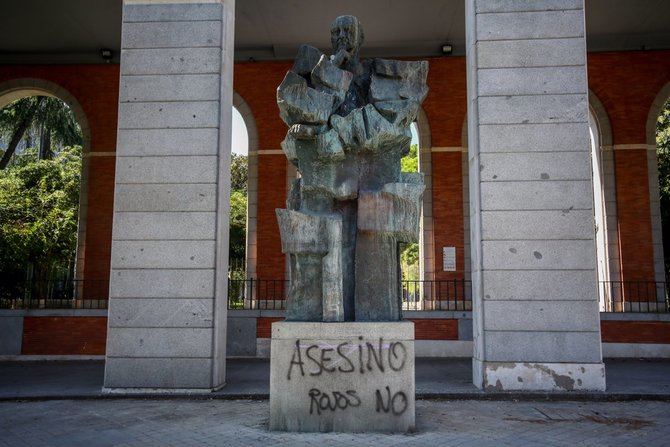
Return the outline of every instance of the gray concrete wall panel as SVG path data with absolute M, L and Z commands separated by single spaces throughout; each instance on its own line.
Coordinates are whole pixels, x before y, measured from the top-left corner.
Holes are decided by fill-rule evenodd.
M 256 337 L 257 333 L 257 319 L 245 317 L 239 318 L 229 316 L 227 330 L 227 355 L 230 357 L 255 357 L 257 341 Z
M 550 11 L 516 12 L 488 13 L 477 14 L 477 39 L 481 41 L 490 40 L 502 40 L 578 37 L 584 37 L 583 10 L 578 10 Z
M 218 73 L 221 67 L 220 48 L 160 48 L 158 49 L 121 49 L 121 55 L 122 63 L 120 69 L 121 75 L 145 75 L 168 74 L 193 74 Z
M 583 0 L 478 0 L 476 7 L 476 13 L 499 12 L 515 12 L 538 11 L 571 10 L 569 9 L 582 9 L 582 4 Z
M 586 181 L 535 181 L 481 182 L 481 210 L 564 210 L 568 212 L 575 210 L 592 210 L 592 197 L 591 180 Z
M 117 184 L 115 195 L 115 210 L 120 211 L 216 211 L 216 184 Z
M 522 158 L 513 153 L 498 153 L 480 154 L 481 181 L 486 182 L 521 180 L 591 180 L 590 154 L 585 151 L 575 152 L 561 153 L 548 152 L 525 154 Z
M 485 340 L 485 349 L 487 361 L 494 362 L 519 362 L 520 357 L 525 362 L 562 363 L 601 363 L 600 349 L 593 349 L 594 345 L 600 346 L 600 332 L 553 331 L 493 331 L 487 330 Z
M 210 374 L 212 359 L 200 358 L 118 358 L 108 357 L 106 361 L 105 378 L 105 387 L 110 388 L 128 388 L 130 383 L 134 388 L 192 389 L 208 388 L 212 386 Z
M 117 157 L 117 165 L 121 168 L 116 180 L 118 184 L 161 183 L 216 183 L 218 167 L 216 156 L 185 156 L 178 157 L 171 156 L 155 157 Z
M 593 229 L 593 214 L 591 210 L 573 210 L 567 213 L 560 209 L 550 211 L 482 211 L 482 240 L 511 240 L 520 239 L 533 240 L 572 239 L 591 240 Z
M 585 300 L 593 299 L 594 290 L 596 286 L 596 277 L 592 270 L 577 271 L 541 270 L 490 271 L 483 271 L 483 284 L 482 295 L 484 300 L 504 300 L 511 301 L 515 300 L 526 301 L 536 300 L 549 302 L 560 301 Z
M 164 327 L 203 328 L 211 328 L 213 324 L 213 300 L 209 298 L 205 299 L 173 299 L 167 300 L 162 299 L 119 299 L 112 302 L 113 310 L 109 314 L 109 326 L 115 328 L 131 327 L 136 328 L 160 328 Z
M 122 45 L 123 49 L 144 48 L 187 48 L 210 47 L 221 47 L 221 21 L 169 22 L 163 21 L 159 22 L 125 23 L 123 28 Z
M 550 94 L 583 93 L 587 91 L 587 83 L 586 74 L 581 67 L 542 67 L 540 68 L 514 68 L 484 69 L 480 70 L 478 79 L 480 96 L 511 95 Z
M 0 316 L 0 355 L 21 355 L 23 332 L 23 316 L 4 316 Z
M 583 66 L 586 62 L 586 56 L 583 50 L 584 42 L 582 38 L 567 38 L 565 39 L 543 39 L 482 41 L 478 42 L 477 61 L 479 68 L 534 67 L 544 67 L 578 65 Z
M 110 287 L 110 298 L 117 298 L 201 298 L 212 297 L 214 290 L 214 269 L 164 269 L 131 269 L 127 270 L 119 269 L 113 269 Z
M 584 142 L 589 139 L 588 127 L 581 123 L 567 123 L 553 124 L 527 124 L 505 125 L 491 125 L 481 126 L 479 130 L 480 147 L 481 154 L 502 152 L 507 153 L 534 152 L 569 152 L 573 151 L 584 152 L 586 148 Z
M 164 75 L 126 76 L 121 78 L 120 101 L 125 102 L 160 101 L 197 101 L 218 100 L 219 94 L 219 76 L 215 74 L 191 74 L 187 75 Z
M 118 123 L 119 129 L 168 128 L 218 128 L 219 101 L 198 101 L 196 102 L 167 102 L 119 103 L 119 119 Z
M 478 106 L 479 110 L 480 124 L 526 124 L 571 123 L 580 122 L 587 123 L 588 115 L 588 103 L 586 94 L 575 94 L 557 95 L 502 96 L 494 97 L 480 97 Z
M 598 303 L 594 300 L 582 301 L 571 301 L 567 307 L 563 301 L 550 302 L 546 301 L 516 301 L 512 302 L 504 301 L 494 301 L 488 300 L 484 307 L 485 330 L 500 331 L 580 331 L 589 332 L 599 325 Z
M 215 268 L 215 240 L 209 240 L 202 241 L 194 240 L 145 241 L 139 240 L 125 241 L 119 240 L 114 245 L 112 252 L 112 269 L 119 269 L 145 268 L 160 269 L 183 268 L 200 269 Z
M 107 357 L 153 357 L 182 358 L 206 358 L 211 357 L 212 340 L 210 328 L 134 328 L 128 327 L 120 328 L 110 327 L 107 343 Z
M 200 156 L 211 155 L 217 155 L 218 149 L 218 129 L 209 128 L 181 129 L 131 129 L 119 130 L 117 137 L 117 156 L 141 156 L 196 155 Z
M 212 212 L 117 212 L 114 217 L 113 234 L 113 240 L 213 240 L 216 222 L 216 214 Z
M 221 20 L 222 6 L 218 3 L 166 3 L 164 4 L 148 5 L 144 4 L 126 5 L 123 11 L 123 20 L 125 23 L 138 22 L 162 22 L 185 21 L 202 21 Z
M 533 240 L 529 241 L 521 240 L 506 240 L 502 241 L 482 241 L 482 266 L 484 270 L 586 270 L 592 270 L 595 256 L 595 247 L 592 240 Z

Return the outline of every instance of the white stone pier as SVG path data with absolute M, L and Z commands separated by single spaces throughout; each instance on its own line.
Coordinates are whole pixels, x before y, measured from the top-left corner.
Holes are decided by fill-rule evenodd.
M 192 392 L 216 389 L 225 383 L 226 305 L 232 92 L 234 0 L 210 1 L 146 1 L 125 0 L 123 8 L 123 18 L 118 133 L 108 337 L 104 387 L 109 392 L 159 391 Z
M 473 378 L 475 385 L 484 389 L 511 390 L 604 390 L 605 374 L 601 353 L 596 276 L 592 179 L 589 149 L 588 96 L 583 0 L 466 0 L 468 109 L 474 341 Z

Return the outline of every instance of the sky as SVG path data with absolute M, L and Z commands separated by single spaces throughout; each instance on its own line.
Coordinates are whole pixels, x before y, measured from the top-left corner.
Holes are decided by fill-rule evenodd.
M 241 115 L 235 107 L 233 107 L 232 130 L 232 152 L 237 154 L 248 155 L 248 135 L 245 123 Z M 418 136 L 416 126 L 414 123 L 411 127 L 412 135 L 412 140 L 411 144 L 418 144 Z

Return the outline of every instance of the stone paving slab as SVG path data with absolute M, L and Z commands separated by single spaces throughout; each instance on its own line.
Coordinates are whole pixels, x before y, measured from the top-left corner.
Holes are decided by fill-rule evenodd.
M 34 402 L 0 402 L 0 446 L 196 446 L 254 446 L 258 445 L 289 446 L 317 445 L 322 446 L 497 446 L 668 446 L 670 438 L 670 402 L 541 402 L 439 401 L 423 400 L 417 402 L 417 429 L 415 433 L 400 435 L 374 434 L 308 434 L 269 432 L 267 428 L 269 410 L 268 401 L 238 400 L 156 400 L 124 399 L 120 400 L 69 400 Z

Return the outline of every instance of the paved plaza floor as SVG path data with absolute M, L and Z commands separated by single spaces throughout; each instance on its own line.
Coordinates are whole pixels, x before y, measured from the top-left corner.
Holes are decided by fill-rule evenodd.
M 72 361 L 64 362 L 0 362 L 0 400 L 23 398 L 37 399 L 54 398 L 89 398 L 102 397 L 104 361 Z M 607 393 L 590 393 L 582 398 L 605 400 L 620 399 L 661 398 L 670 400 L 670 361 L 628 360 L 606 360 Z M 418 358 L 416 362 L 416 391 L 419 398 L 488 398 L 497 395 L 479 391 L 472 385 L 471 359 L 438 359 Z M 229 359 L 227 366 L 227 385 L 218 392 L 204 395 L 218 398 L 267 398 L 269 391 L 269 361 L 256 359 Z M 524 399 L 528 396 L 519 394 L 518 398 Z
M 547 402 L 418 400 L 417 405 L 417 432 L 409 434 L 305 434 L 270 432 L 266 429 L 269 409 L 267 400 L 190 400 L 92 399 L 88 400 L 67 400 L 0 402 L 0 446 L 229 446 L 300 446 L 305 445 L 328 446 L 516 446 L 668 446 L 670 442 L 670 403 L 654 401 L 620 402 Z

